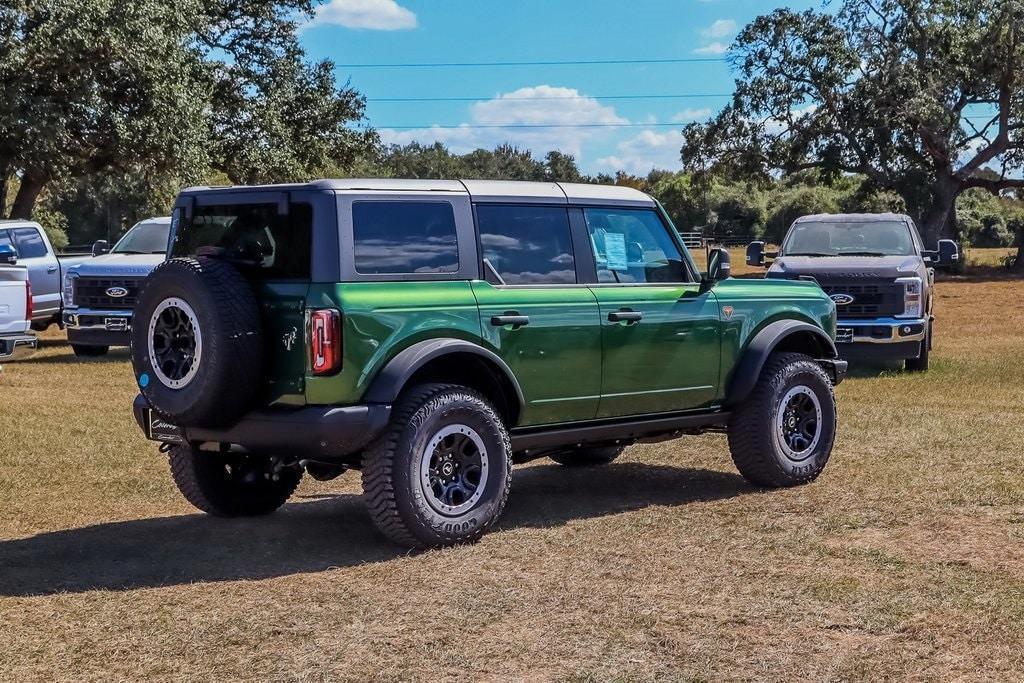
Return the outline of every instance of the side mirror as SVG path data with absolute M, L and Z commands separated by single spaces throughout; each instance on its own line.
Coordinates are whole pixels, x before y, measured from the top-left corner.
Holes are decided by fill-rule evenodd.
M 109 252 L 109 243 L 105 240 L 97 240 L 92 246 L 91 253 L 93 257 L 99 256 L 105 254 Z
M 708 270 L 704 281 L 709 285 L 731 277 L 731 266 L 729 252 L 723 248 L 710 249 L 708 256 Z
M 943 239 L 938 241 L 938 254 L 937 265 L 945 267 L 951 266 L 959 261 L 960 256 L 958 244 L 953 240 Z
M 13 246 L 5 244 L 1 244 L 0 247 L 0 265 L 15 265 L 17 261 L 17 253 Z
M 755 241 L 748 244 L 746 251 L 746 263 L 750 266 L 763 266 L 765 259 L 764 248 L 766 244 L 762 241 Z

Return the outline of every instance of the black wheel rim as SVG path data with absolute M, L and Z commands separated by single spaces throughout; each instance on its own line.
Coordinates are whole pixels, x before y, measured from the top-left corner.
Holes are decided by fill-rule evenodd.
M 474 507 L 481 497 L 487 479 L 488 457 L 482 439 L 476 431 L 465 425 L 451 425 L 440 430 L 431 438 L 422 454 L 421 469 L 421 485 L 427 501 L 436 511 L 448 516 L 460 515 Z
M 195 314 L 187 303 L 182 300 L 174 298 L 163 301 L 153 313 L 149 327 L 149 348 L 151 361 L 154 373 L 162 384 L 171 388 L 178 389 L 188 384 L 196 374 L 202 350 L 202 339 Z
M 798 461 L 810 457 L 820 438 L 822 416 L 820 403 L 815 393 L 808 387 L 798 386 L 790 389 L 780 403 L 776 418 L 776 429 L 777 437 L 784 453 L 789 459 Z

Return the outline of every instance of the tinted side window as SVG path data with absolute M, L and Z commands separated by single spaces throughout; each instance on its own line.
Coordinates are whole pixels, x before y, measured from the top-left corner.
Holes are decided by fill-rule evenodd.
M 586 209 L 585 216 L 597 264 L 598 281 L 604 283 L 674 283 L 690 281 L 681 252 L 656 213 L 648 210 Z
M 33 258 L 46 256 L 47 250 L 42 238 L 38 230 L 34 228 L 19 228 L 12 231 L 19 258 Z
M 17 248 L 14 244 L 13 239 L 9 230 L 0 230 L 0 245 L 4 245 L 14 247 L 17 253 Z
M 361 201 L 353 203 L 353 224 L 354 258 L 356 271 L 363 274 L 452 273 L 459 269 L 458 249 L 454 211 L 451 203 L 434 201 Z
M 171 248 L 172 256 L 188 256 L 206 253 L 215 254 L 229 261 L 250 278 L 263 280 L 280 279 L 309 279 L 311 270 L 312 206 L 305 203 L 292 203 L 286 216 L 278 215 L 277 204 L 232 204 L 195 207 L 191 219 L 181 220 Z
M 478 205 L 477 218 L 483 255 L 497 271 L 506 284 L 563 284 L 577 282 L 567 210 L 563 207 Z

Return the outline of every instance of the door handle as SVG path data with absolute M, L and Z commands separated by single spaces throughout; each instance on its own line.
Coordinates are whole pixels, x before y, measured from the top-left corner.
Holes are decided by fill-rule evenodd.
M 637 323 L 643 319 L 643 313 L 639 311 L 623 310 L 615 311 L 608 313 L 608 321 L 615 323 L 621 322 L 632 323 Z
M 491 317 L 491 322 L 492 326 L 499 327 L 510 325 L 514 328 L 516 328 L 528 325 L 530 321 L 529 316 L 523 315 L 514 312 L 510 312 L 503 315 L 496 315 Z
M 57 271 L 58 270 L 58 266 L 54 265 L 52 265 L 47 268 L 47 273 L 53 273 Z

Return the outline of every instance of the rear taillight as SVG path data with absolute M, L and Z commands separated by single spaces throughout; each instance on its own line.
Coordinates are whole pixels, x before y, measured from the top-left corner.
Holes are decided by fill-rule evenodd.
M 311 360 L 311 370 L 314 375 L 328 375 L 336 372 L 341 368 L 342 348 L 340 314 L 337 310 L 329 309 L 311 311 L 310 318 L 310 324 L 311 342 L 310 346 Z
M 31 286 L 30 282 L 26 281 L 26 319 L 31 322 L 33 317 L 33 302 Z

